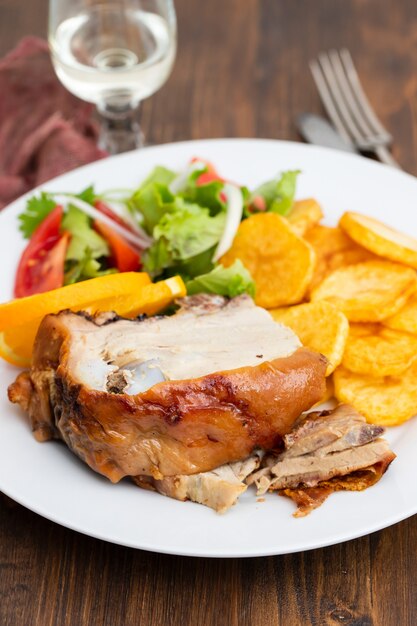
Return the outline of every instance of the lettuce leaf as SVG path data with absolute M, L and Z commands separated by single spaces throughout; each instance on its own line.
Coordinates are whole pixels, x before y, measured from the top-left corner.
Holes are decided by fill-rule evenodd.
M 64 286 L 85 280 L 119 272 L 116 268 L 102 269 L 100 262 L 92 258 L 91 250 L 87 247 L 84 257 L 77 261 L 72 260 L 66 261 L 65 267 Z
M 156 183 L 168 186 L 177 175 L 174 171 L 168 169 L 162 166 L 156 166 L 145 180 L 141 184 L 137 191 L 140 192 L 141 191 L 151 184 Z
M 169 185 L 176 176 L 176 173 L 162 166 L 157 166 L 127 201 L 127 207 L 133 214 L 139 213 L 141 224 L 146 230 L 150 234 L 165 212 L 173 210 L 175 202 L 175 196 L 169 191 Z
M 169 186 L 176 176 L 174 172 L 162 167 L 157 167 L 135 192 L 128 201 L 128 206 L 132 213 L 140 213 L 142 225 L 150 235 L 166 213 L 173 213 L 180 209 L 191 204 L 196 205 L 200 209 L 208 209 L 212 216 L 224 211 L 226 206 L 221 197 L 221 193 L 224 183 L 220 181 L 212 181 L 204 185 L 197 185 L 196 180 L 205 168 L 193 171 L 190 175 L 185 189 L 176 195 L 172 193 Z
M 187 201 L 209 209 L 211 215 L 215 215 L 220 212 L 225 210 L 226 206 L 225 202 L 221 197 L 221 193 L 224 186 L 224 182 L 215 180 L 201 185 L 197 185 L 197 181 L 202 172 L 206 171 L 207 167 L 202 169 L 196 170 L 190 175 L 187 186 L 184 191 L 180 194 Z
M 173 258 L 169 244 L 166 240 L 162 239 L 153 243 L 151 247 L 145 252 L 142 258 L 143 268 L 147 272 L 153 277 L 159 276 L 164 270 L 170 267 L 174 264 Z
M 162 183 L 154 182 L 147 186 L 138 190 L 132 197 L 129 202 L 130 209 L 141 214 L 142 218 L 142 225 L 146 230 L 150 234 L 161 219 L 167 212 L 171 212 L 176 210 L 176 198 L 169 190 L 168 186 Z
M 212 260 L 215 249 L 215 247 L 213 247 L 181 263 L 178 263 L 175 268 L 172 268 L 172 272 L 170 269 L 170 273 L 175 274 L 176 270 L 182 276 L 184 281 L 186 281 L 197 276 L 210 272 L 214 267 Z
M 219 263 L 211 272 L 199 276 L 186 282 L 187 294 L 192 295 L 200 293 L 209 293 L 216 294 L 232 298 L 241 294 L 246 293 L 254 297 L 255 293 L 255 285 L 252 276 L 238 258 L 232 265 L 226 268 Z
M 71 233 L 71 239 L 67 251 L 66 260 L 80 261 L 85 258 L 86 252 L 89 249 L 92 260 L 105 256 L 109 256 L 110 252 L 109 248 L 105 240 L 92 229 L 90 225 L 90 219 L 85 213 L 74 206 L 70 205 L 68 210 L 64 217 L 62 224 L 62 229 Z
M 263 197 L 266 203 L 267 210 L 284 216 L 288 214 L 292 207 L 296 189 L 297 177 L 301 170 L 290 170 L 282 173 L 280 178 L 265 182 L 253 191 L 249 199 L 249 204 L 254 197 L 259 196 Z
M 179 260 L 184 261 L 212 247 L 219 241 L 224 228 L 225 216 L 220 214 L 214 217 L 210 216 L 208 211 L 196 205 L 188 205 L 172 213 L 166 213 L 162 218 L 154 229 L 153 234 L 156 240 L 163 238 L 168 241 L 175 260 Z
M 144 257 L 144 269 L 154 275 L 158 275 L 165 269 L 188 261 L 215 246 L 218 242 L 223 231 L 225 217 L 223 213 L 213 217 L 209 215 L 209 211 L 193 204 L 180 203 L 172 213 L 166 212 L 152 231 L 155 241 Z

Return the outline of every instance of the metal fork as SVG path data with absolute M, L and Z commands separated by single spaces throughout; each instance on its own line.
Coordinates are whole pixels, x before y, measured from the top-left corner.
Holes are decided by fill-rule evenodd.
M 396 168 L 400 168 L 388 149 L 392 142 L 392 137 L 378 119 L 363 90 L 351 56 L 347 49 L 333 50 L 319 54 L 318 59 L 310 62 L 310 68 L 317 88 L 323 104 L 329 116 L 340 135 L 349 143 L 354 145 L 360 151 L 374 153 L 380 161 Z

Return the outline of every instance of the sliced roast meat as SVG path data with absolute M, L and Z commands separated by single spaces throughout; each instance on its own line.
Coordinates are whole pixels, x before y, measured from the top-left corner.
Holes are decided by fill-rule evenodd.
M 383 459 L 387 454 L 391 454 L 387 440 L 381 439 L 365 444 L 365 445 L 323 455 L 311 453 L 298 457 L 287 458 L 284 452 L 269 470 L 270 474 L 268 477 L 264 475 L 258 483 L 258 494 L 261 495 L 269 489 L 278 489 L 295 488 L 301 485 L 313 487 L 324 481 L 336 476 L 346 475 L 352 472 L 369 467 Z
M 303 517 L 322 504 L 326 500 L 328 496 L 337 491 L 361 491 L 370 487 L 380 480 L 393 459 L 393 455 L 385 455 L 383 459 L 374 465 L 364 469 L 356 471 L 344 476 L 337 476 L 327 481 L 320 482 L 316 487 L 304 487 L 283 489 L 278 492 L 281 495 L 291 498 L 297 506 L 294 517 Z
M 74 379 L 99 391 L 104 390 L 109 376 L 122 371 L 127 383 L 122 391 L 129 395 L 134 395 L 163 380 L 193 379 L 218 371 L 231 370 L 246 366 L 256 366 L 279 357 L 287 357 L 302 345 L 290 329 L 275 322 L 267 311 L 256 306 L 250 296 L 241 296 L 229 301 L 218 296 L 196 296 L 196 304 L 193 308 L 193 297 L 185 298 L 176 315 L 154 317 L 138 322 L 120 319 L 99 329 L 90 321 L 83 317 L 66 313 L 60 317 L 73 336 L 68 357 L 68 366 Z M 78 358 L 82 348 L 83 358 Z
M 298 425 L 296 424 L 292 431 L 284 437 L 286 451 L 285 458 L 298 457 L 315 451 L 321 456 L 353 447 L 361 446 L 374 440 L 384 432 L 383 427 L 366 423 L 364 417 L 354 410 L 350 405 L 339 405 L 335 411 L 310 412 L 306 418 L 301 419 Z
M 97 321 L 85 315 L 68 312 L 47 316 L 42 322 L 35 343 L 32 368 L 29 373 L 23 373 L 9 389 L 9 398 L 28 411 L 35 435 L 40 441 L 52 437 L 62 438 L 72 450 L 94 469 L 116 482 L 125 476 L 150 476 L 157 480 L 180 475 L 199 474 L 248 457 L 258 448 L 269 450 L 276 448 L 300 414 L 320 399 L 324 393 L 326 360 L 322 355 L 301 347 L 298 339 L 291 330 L 275 322 L 267 311 L 255 306 L 250 297 L 242 296 L 229 301 L 222 298 L 187 298 L 177 314 L 138 321 L 99 316 Z
M 223 513 L 236 503 L 239 497 L 247 488 L 244 479 L 259 467 L 263 452 L 257 452 L 245 460 L 221 466 L 211 471 L 197 474 L 176 476 L 158 480 L 145 476 L 134 477 L 135 483 L 142 487 L 155 490 L 164 495 L 183 501 L 188 500 L 208 506 L 219 513 Z
M 333 411 L 327 411 L 310 413 L 297 423 L 292 431 L 284 437 L 285 450 L 278 454 L 267 455 L 262 462 L 263 467 L 247 478 L 247 484 L 256 484 L 259 496 L 270 490 L 295 490 L 293 494 L 285 493 L 296 499 L 294 493 L 300 497 L 300 491 L 321 486 L 331 487 L 331 481 L 336 478 L 355 477 L 348 481 L 352 490 L 356 478 L 363 478 L 362 471 L 371 472 L 373 477 L 378 476 L 377 481 L 395 457 L 394 453 L 390 450 L 388 442 L 380 436 L 384 431 L 383 427 L 367 424 L 364 417 L 348 405 L 340 405 Z M 307 491 L 303 497 L 309 498 Z M 374 472 L 372 468 L 379 468 Z

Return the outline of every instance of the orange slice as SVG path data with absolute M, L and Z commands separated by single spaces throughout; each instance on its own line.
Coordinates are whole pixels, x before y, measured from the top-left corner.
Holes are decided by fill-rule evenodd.
M 178 275 L 171 278 L 144 286 L 137 294 L 127 294 L 118 296 L 112 301 L 104 302 L 100 302 L 98 309 L 93 306 L 92 310 L 114 310 L 121 316 L 129 318 L 133 318 L 141 314 L 153 315 L 164 309 L 172 303 L 174 299 L 185 296 L 186 294 L 186 289 L 182 279 Z
M 46 314 L 55 313 L 67 308 L 74 310 L 80 310 L 94 303 L 98 303 L 103 300 L 108 301 L 116 296 L 133 294 L 151 282 L 147 273 L 125 272 L 127 273 L 118 273 L 92 279 L 43 293 L 14 300 L 0 305 L 0 331 L 32 322 L 37 319 L 42 319 Z
M 0 356 L 9 363 L 21 367 L 26 367 L 30 365 L 32 349 L 38 326 L 37 324 L 34 329 L 29 327 L 15 327 L 0 333 Z
M 181 278 L 177 276 L 152 284 L 147 274 L 131 273 L 121 273 L 93 279 L 49 292 L 16 300 L 0 305 L 0 352 L 0 356 L 11 364 L 23 367 L 30 365 L 33 345 L 40 322 L 46 314 L 58 312 L 63 309 L 80 310 L 95 312 L 111 310 L 125 317 L 134 317 L 142 313 L 152 315 L 166 308 L 173 300 L 186 294 L 186 288 Z M 103 280 L 112 278 L 105 286 Z M 98 286 L 96 281 L 102 281 Z

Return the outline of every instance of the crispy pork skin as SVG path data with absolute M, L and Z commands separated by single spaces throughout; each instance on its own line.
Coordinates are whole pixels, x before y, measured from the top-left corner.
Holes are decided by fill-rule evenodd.
M 9 389 L 10 401 L 19 403 L 29 414 L 35 435 L 40 441 L 53 437 L 63 439 L 71 449 L 91 467 L 115 482 L 126 476 L 150 476 L 157 480 L 168 477 L 201 473 L 247 458 L 258 448 L 269 450 L 280 444 L 298 416 L 321 398 L 324 394 L 326 358 L 301 346 L 292 331 L 274 322 L 269 314 L 255 305 L 250 298 L 242 297 L 229 301 L 219 298 L 187 298 L 179 312 L 172 316 L 151 318 L 144 320 L 124 320 L 109 314 L 94 319 L 85 315 L 66 312 L 44 318 L 36 339 L 31 371 L 20 375 Z
M 365 418 L 349 405 L 340 404 L 335 410 L 309 413 L 297 422 L 291 432 L 284 436 L 285 450 L 278 454 L 266 455 L 262 462 L 262 467 L 247 478 L 247 484 L 256 484 L 259 496 L 270 490 L 278 490 L 281 494 L 291 497 L 298 505 L 296 516 L 303 516 L 321 504 L 331 492 L 339 490 L 362 490 L 372 485 L 379 480 L 395 457 L 386 440 L 380 436 L 385 432 L 382 427 L 366 423 Z

